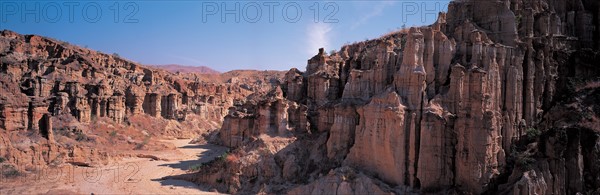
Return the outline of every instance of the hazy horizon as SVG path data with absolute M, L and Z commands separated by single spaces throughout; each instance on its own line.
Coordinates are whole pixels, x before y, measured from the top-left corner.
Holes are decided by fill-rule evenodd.
M 238 1 L 159 1 L 9 1 L 0 3 L 0 29 L 7 29 L 23 34 L 35 34 L 60 40 L 106 53 L 116 53 L 125 58 L 144 64 L 175 64 L 191 66 L 206 66 L 221 72 L 239 69 L 278 70 L 287 70 L 294 67 L 304 69 L 307 59 L 316 54 L 318 48 L 323 47 L 328 51 L 337 50 L 344 44 L 375 38 L 402 27 L 429 25 L 437 19 L 437 12 L 446 10 L 449 0 L 431 1 Z

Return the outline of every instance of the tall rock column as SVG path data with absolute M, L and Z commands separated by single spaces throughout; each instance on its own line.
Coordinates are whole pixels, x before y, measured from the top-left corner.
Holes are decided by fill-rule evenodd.
M 335 115 L 334 123 L 331 128 L 329 138 L 327 142 L 327 154 L 328 158 L 338 160 L 342 160 L 342 158 L 346 156 L 350 148 L 354 142 L 355 131 L 358 121 L 358 115 L 354 106 L 346 104 L 341 104 L 336 106 L 334 111 Z
M 459 109 L 457 115 L 457 120 L 454 128 L 457 132 L 458 137 L 457 141 L 456 176 L 457 185 L 462 186 L 466 189 L 472 190 L 476 193 L 482 193 L 490 179 L 500 174 L 497 169 L 498 163 L 498 154 L 502 151 L 498 143 L 500 128 L 499 130 L 498 118 L 493 111 L 486 110 L 486 102 L 484 102 L 484 97 L 487 90 L 486 86 L 487 82 L 486 72 L 480 69 L 470 69 L 464 84 L 465 87 L 461 93 L 464 95 L 460 101 L 464 103 Z
M 147 93 L 144 98 L 143 107 L 144 113 L 154 117 L 158 117 L 161 116 L 161 98 L 160 94 L 154 93 Z
M 114 95 L 116 96 L 111 96 L 108 100 L 107 109 L 106 107 L 107 113 L 107 117 L 111 118 L 113 120 L 118 123 L 120 123 L 124 120 L 125 116 L 125 108 L 124 97 L 119 95 Z
M 294 68 L 292 69 L 286 73 L 285 77 L 286 89 L 286 98 L 293 101 L 299 101 L 304 98 L 305 98 L 306 93 L 306 89 L 304 85 L 304 77 L 302 76 L 302 72 L 301 72 L 297 69 Z
M 457 135 L 453 128 L 453 124 L 455 116 L 445 111 L 439 104 L 439 98 L 437 97 L 429 103 L 429 104 L 424 110 L 421 126 L 420 155 L 419 154 L 417 177 L 418 177 L 421 189 L 425 191 L 438 189 L 441 187 L 448 187 L 453 186 L 455 176 L 453 171 L 455 165 L 454 158 L 455 160 L 454 152 L 456 143 Z
M 359 107 L 357 111 L 360 117 L 359 122 L 355 132 L 355 142 L 346 158 L 344 163 L 373 173 L 385 181 L 391 183 L 398 185 L 403 185 L 408 184 L 408 169 L 407 164 L 408 158 L 406 149 L 408 148 L 407 135 L 406 131 L 407 125 L 405 117 L 405 113 L 406 107 L 402 105 L 400 97 L 393 90 L 389 90 L 373 98 L 370 103 L 362 107 Z
M 518 130 L 522 122 L 522 108 L 523 79 L 522 56 L 511 49 L 507 49 L 506 52 L 507 60 L 504 68 L 505 70 L 503 89 L 504 98 L 503 96 L 504 123 L 502 128 L 503 148 L 508 151 L 514 140 L 515 140 L 523 133 Z
M 133 86 L 129 86 L 125 94 L 125 100 L 126 106 L 127 108 L 126 113 L 130 115 L 135 115 L 144 113 L 143 105 L 144 103 L 145 93 L 141 90 Z
M 425 47 L 423 36 L 419 29 L 414 27 L 410 29 L 403 55 L 401 69 L 396 73 L 394 83 L 399 95 L 404 99 L 406 99 L 406 105 L 409 110 L 415 110 L 420 109 L 424 96 L 425 82 L 426 74 L 423 61 L 423 55 Z
M 44 114 L 48 113 L 48 104 L 41 99 L 37 98 L 32 98 L 29 103 L 29 107 L 27 112 L 28 120 L 28 129 L 34 131 L 39 131 L 40 129 L 40 122 Z
M 174 93 L 171 93 L 165 96 L 162 96 L 161 101 L 161 115 L 166 119 L 176 119 L 176 116 L 179 105 L 178 99 L 178 95 Z

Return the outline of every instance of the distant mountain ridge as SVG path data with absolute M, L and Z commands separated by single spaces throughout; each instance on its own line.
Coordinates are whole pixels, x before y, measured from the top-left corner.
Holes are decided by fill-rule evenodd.
M 220 74 L 221 72 L 215 70 L 209 67 L 205 66 L 191 66 L 187 65 L 171 64 L 167 64 L 163 65 L 146 65 L 153 67 L 162 69 L 171 72 L 175 73 L 179 72 L 184 73 L 193 73 L 212 74 Z

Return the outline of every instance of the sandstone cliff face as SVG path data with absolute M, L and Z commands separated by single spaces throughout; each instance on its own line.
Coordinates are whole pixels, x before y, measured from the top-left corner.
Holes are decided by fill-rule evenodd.
M 387 182 L 401 183 L 405 183 L 405 175 L 410 168 L 405 163 L 406 156 L 407 152 L 405 152 L 409 146 L 394 138 L 399 137 L 405 137 L 406 130 L 412 128 L 406 126 L 407 117 L 411 118 L 415 116 L 406 114 L 406 107 L 401 104 L 400 98 L 395 92 L 391 91 L 378 97 L 374 97 L 369 104 L 359 108 L 358 112 L 360 116 L 359 122 L 354 136 L 349 135 L 355 139 L 354 143 L 351 147 L 345 163 L 355 167 L 360 167 L 378 174 L 380 178 Z M 328 144 L 338 137 L 332 132 Z M 389 169 L 386 167 L 401 167 L 397 169 Z
M 55 132 L 73 131 L 66 132 L 78 141 L 87 140 L 86 133 L 93 130 L 98 134 L 99 129 L 85 129 L 105 119 L 111 119 L 117 125 L 128 126 L 133 121 L 145 120 L 146 115 L 157 118 L 176 127 L 188 120 L 202 119 L 202 121 L 192 121 L 195 129 L 189 129 L 187 133 L 166 126 L 159 134 L 167 136 L 195 136 L 200 132 L 219 128 L 229 107 L 254 92 L 253 82 L 265 82 L 248 78 L 249 87 L 238 83 L 227 83 L 217 80 L 213 82 L 200 80 L 196 74 L 175 74 L 159 69 L 146 67 L 123 59 L 115 55 L 108 55 L 52 39 L 34 35 L 22 35 L 6 30 L 0 32 L 0 133 L 4 138 L 0 144 L 0 155 L 19 167 L 34 165 L 43 166 L 54 162 L 75 160 L 81 162 L 102 158 L 101 152 L 83 144 L 73 144 L 63 140 L 59 142 L 42 141 Z M 29 136 L 39 134 L 43 138 L 29 137 L 32 147 L 21 147 L 8 137 Z M 53 120 L 65 125 L 53 126 L 49 122 Z M 42 150 L 47 153 L 43 159 L 39 154 Z M 74 117 L 75 121 L 66 120 Z M 133 142 L 130 137 L 126 142 Z
M 219 128 L 216 142 L 233 148 L 229 156 L 220 158 L 193 176 L 191 180 L 216 186 L 220 191 L 236 193 L 347 194 L 464 193 L 559 194 L 595 193 L 600 189 L 600 121 L 599 94 L 600 2 L 592 0 L 554 1 L 493 0 L 489 1 L 460 0 L 450 3 L 447 13 L 441 13 L 435 24 L 423 27 L 415 27 L 372 40 L 344 46 L 338 53 L 327 55 L 322 48 L 307 63 L 306 72 L 292 68 L 287 74 L 265 77 L 273 72 L 264 72 L 253 78 L 245 78 L 246 71 L 232 71 L 219 76 L 176 74 L 142 66 L 115 56 L 103 54 L 39 36 L 23 35 L 8 31 L 0 31 L 0 156 L 21 167 L 36 166 L 66 162 L 83 165 L 106 162 L 110 155 L 93 147 L 66 141 L 57 132 L 75 135 L 77 140 L 102 140 L 107 138 L 85 136 L 87 130 L 80 127 L 110 120 L 120 128 L 134 122 L 160 119 L 162 132 L 179 136 L 184 135 L 174 127 L 187 121 L 199 128 Z M 214 83 L 203 79 L 213 78 L 225 81 Z M 143 127 L 152 129 L 153 123 Z
M 274 127 L 263 117 L 281 114 L 288 115 L 287 124 L 300 119 L 308 121 L 300 126 L 288 126 L 293 132 L 305 132 L 306 125 L 310 129 L 307 133 L 294 135 L 300 140 L 327 137 L 324 147 L 314 154 L 323 166 L 303 168 L 309 173 L 323 173 L 341 166 L 347 166 L 373 179 L 386 182 L 370 193 L 383 191 L 396 193 L 461 191 L 470 193 L 567 194 L 590 192 L 599 188 L 596 162 L 598 143 L 598 110 L 584 110 L 585 106 L 577 107 L 579 112 L 571 114 L 578 119 L 568 120 L 564 111 L 571 109 L 560 105 L 585 105 L 598 88 L 597 81 L 600 71 L 596 63 L 598 52 L 590 49 L 600 47 L 598 20 L 599 5 L 596 1 L 580 0 L 566 2 L 546 1 L 465 1 L 451 2 L 447 13 L 441 13 L 436 23 L 426 27 L 416 27 L 372 40 L 345 46 L 337 53 L 329 56 L 322 50 L 307 62 L 306 73 L 293 69 L 288 72 L 282 85 L 284 98 L 276 98 L 287 105 L 298 104 L 306 107 L 306 113 L 296 114 L 270 105 L 272 112 L 260 111 L 264 104 L 239 107 L 250 114 L 239 117 L 231 113 L 220 132 L 222 141 L 234 148 L 243 147 L 254 138 L 264 135 L 276 139 L 283 136 L 264 132 Z M 308 183 L 293 183 L 301 186 L 288 193 L 318 193 L 331 192 L 358 193 L 357 186 L 373 184 L 364 180 L 359 184 L 337 179 L 333 174 L 309 179 Z M 578 97 L 568 103 L 562 100 L 570 96 Z M 580 112 L 587 113 L 584 120 L 579 120 Z
M 225 116 L 223 125 L 219 132 L 220 139 L 222 144 L 229 147 L 239 147 L 257 139 L 257 137 L 263 134 L 276 137 L 291 137 L 293 133 L 292 130 L 301 131 L 306 131 L 307 125 L 306 119 L 302 120 L 297 120 L 302 117 L 306 117 L 306 109 L 303 109 L 293 102 L 287 100 L 283 98 L 283 93 L 278 86 L 266 94 L 260 95 L 268 97 L 264 99 L 250 100 L 238 107 L 232 107 L 227 116 Z M 253 95 L 257 98 L 257 93 Z
M 308 185 L 295 188 L 289 191 L 288 194 L 294 195 L 311 194 L 392 194 L 394 193 L 386 192 L 380 188 L 377 182 L 361 174 L 357 174 L 347 167 L 343 167 L 334 171 L 333 170 L 315 182 Z
M 2 31 L 0 45 L 2 52 L 2 70 L 6 85 L 18 84 L 21 93 L 14 90 L 2 95 L 14 99 L 18 95 L 23 94 L 31 98 L 36 98 L 49 103 L 47 110 L 55 115 L 62 114 L 70 114 L 77 117 L 81 122 L 86 122 L 95 117 L 108 117 L 118 122 L 122 122 L 128 115 L 147 114 L 157 117 L 183 120 L 186 113 L 205 114 L 199 106 L 206 104 L 218 106 L 227 109 L 232 103 L 233 99 L 243 97 L 252 92 L 243 89 L 238 85 L 216 84 L 197 81 L 160 70 L 147 68 L 120 58 L 73 46 L 53 40 L 33 35 L 21 35 L 8 31 Z M 5 101 L 4 107 L 23 107 L 14 101 Z M 212 111 L 209 115 L 220 114 L 212 118 L 222 118 L 226 112 L 216 113 Z M 5 128 L 11 131 L 15 128 Z

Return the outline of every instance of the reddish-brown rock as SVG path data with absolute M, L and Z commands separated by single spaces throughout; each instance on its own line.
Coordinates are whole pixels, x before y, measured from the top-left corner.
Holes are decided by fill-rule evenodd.
M 574 109 L 559 106 L 567 96 L 558 95 L 562 92 L 578 96 L 572 105 L 585 104 L 583 98 L 594 96 L 592 92 L 572 92 L 583 84 L 572 81 L 579 80 L 593 89 L 597 88 L 598 67 L 593 64 L 599 53 L 588 48 L 597 47 L 597 29 L 592 29 L 599 4 L 588 0 L 579 0 L 571 2 L 539 1 L 496 1 L 482 2 L 465 0 L 451 2 L 447 13 L 441 13 L 433 25 L 394 32 L 376 39 L 343 46 L 339 52 L 328 55 L 322 50 L 309 60 L 304 74 L 293 68 L 287 74 L 282 88 L 286 99 L 293 102 L 289 107 L 306 106 L 306 115 L 289 114 L 288 125 L 298 120 L 307 125 L 291 125 L 291 132 L 302 132 L 306 126 L 311 128 L 307 133 L 295 135 L 300 141 L 327 138 L 322 148 L 315 154 L 326 169 L 331 170 L 347 165 L 362 173 L 399 188 L 424 192 L 444 192 L 451 189 L 471 193 L 564 194 L 578 193 L 598 187 L 595 171 L 598 167 L 594 165 L 598 138 L 596 112 L 577 107 L 579 113 L 586 113 L 587 122 L 580 121 L 577 113 L 565 118 L 561 110 Z M 236 142 L 235 146 L 239 148 L 253 143 L 251 137 L 259 137 L 272 127 L 255 113 L 264 108 L 263 104 L 243 107 L 250 115 L 231 121 L 235 126 L 224 128 L 220 132 L 250 131 L 252 135 L 237 133 L 246 143 Z M 310 177 L 310 184 L 295 188 L 289 193 L 353 193 L 355 183 L 339 180 L 331 175 Z M 282 167 L 292 170 L 285 173 L 285 180 L 289 182 L 302 163 L 297 161 L 300 155 L 294 154 L 281 161 Z M 324 170 L 320 167 L 305 170 L 315 175 Z M 272 112 L 263 111 L 262 116 L 273 116 Z M 332 179 L 336 182 L 326 183 L 324 179 Z M 226 136 L 223 140 L 227 141 L 234 136 Z M 573 128 L 572 123 L 584 125 Z
M 282 75 L 282 72 L 240 71 L 246 74 L 237 75 L 244 83 L 225 83 L 218 74 L 214 80 L 200 80 L 197 74 L 174 74 L 163 70 L 145 67 L 136 63 L 122 59 L 116 55 L 109 55 L 72 45 L 65 42 L 35 35 L 21 35 L 11 31 L 5 30 L 0 33 L 0 156 L 23 171 L 30 166 L 60 165 L 60 163 L 68 162 L 78 165 L 105 164 L 110 158 L 106 148 L 110 147 L 131 149 L 138 146 L 127 146 L 132 143 L 146 143 L 150 137 L 158 135 L 170 138 L 194 137 L 209 130 L 213 130 L 220 127 L 228 108 L 263 86 L 277 80 L 262 74 Z M 120 151 L 110 149 L 110 155 L 116 155 Z M 281 123 L 281 131 L 287 130 L 286 125 Z M 134 137 L 139 133 L 146 137 Z M 230 77 L 231 72 L 222 77 Z M 283 114 L 278 118 L 286 118 Z
M 312 194 L 392 194 L 394 193 L 384 191 L 380 186 L 383 185 L 374 180 L 369 178 L 363 174 L 357 173 L 354 170 L 344 167 L 334 171 L 333 170 L 318 180 L 303 186 L 300 186 L 290 190 L 287 194 L 293 195 Z
M 405 179 L 408 174 L 407 170 L 414 168 L 414 157 L 407 157 L 408 150 L 414 150 L 408 140 L 410 135 L 409 131 L 414 131 L 414 126 L 410 126 L 414 116 L 408 113 L 405 106 L 401 102 L 400 97 L 393 91 L 387 91 L 387 92 L 373 98 L 370 103 L 362 107 L 357 110 L 360 116 L 359 123 L 356 128 L 355 132 L 354 143 L 344 163 L 365 171 L 375 173 L 382 179 L 387 182 L 396 184 L 408 182 Z M 387 167 L 400 167 L 391 170 Z M 330 142 L 337 141 L 330 138 Z
M 327 55 L 323 47 L 308 61 L 305 73 L 293 68 L 280 78 L 258 79 L 253 83 L 243 77 L 244 71 L 225 73 L 223 84 L 208 83 L 197 76 L 173 75 L 93 51 L 77 49 L 37 36 L 23 36 L 3 30 L 0 43 L 3 98 L 0 103 L 0 126 L 14 133 L 27 129 L 47 130 L 45 107 L 55 116 L 70 114 L 82 122 L 95 117 L 107 117 L 117 122 L 142 113 L 166 119 L 185 120 L 190 113 L 224 124 L 218 131 L 218 142 L 233 148 L 229 160 L 221 159 L 199 173 L 194 180 L 217 186 L 219 190 L 234 193 L 287 193 L 294 194 L 317 193 L 357 194 L 376 193 L 452 193 L 573 194 L 590 192 L 600 187 L 598 159 L 599 152 L 598 65 L 599 29 L 598 25 L 599 3 L 591 0 L 559 1 L 532 1 L 512 0 L 484 1 L 462 0 L 450 2 L 448 13 L 442 13 L 434 24 L 390 33 L 377 39 L 346 45 L 340 51 Z M 39 147 L 50 147 L 52 143 L 36 145 L 16 152 L 13 146 L 0 151 L 6 153 L 15 152 L 17 156 L 35 164 L 45 162 L 36 152 Z M 73 163 L 84 161 L 79 148 L 70 148 Z M 23 54 L 43 57 L 34 64 Z M 55 58 L 64 59 L 61 64 L 50 60 Z M 34 156 L 22 157 L 26 152 L 34 152 Z

